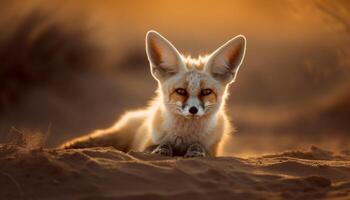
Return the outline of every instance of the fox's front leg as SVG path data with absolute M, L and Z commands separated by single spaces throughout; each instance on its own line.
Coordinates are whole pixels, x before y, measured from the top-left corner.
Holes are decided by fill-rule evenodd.
M 152 152 L 152 154 L 158 154 L 164 156 L 173 156 L 173 150 L 171 144 L 168 142 L 164 143 L 162 143 L 155 148 Z
M 185 157 L 189 158 L 192 157 L 203 157 L 208 156 L 207 150 L 206 150 L 204 146 L 198 143 L 193 143 L 195 144 L 191 144 L 188 148 L 187 151 L 184 156 Z

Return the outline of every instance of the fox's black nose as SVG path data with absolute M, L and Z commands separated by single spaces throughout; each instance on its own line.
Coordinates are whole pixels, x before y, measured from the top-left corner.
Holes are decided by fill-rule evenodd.
M 197 108 L 193 106 L 193 108 L 192 106 L 189 110 L 190 113 L 194 115 L 195 114 L 199 111 L 198 110 Z

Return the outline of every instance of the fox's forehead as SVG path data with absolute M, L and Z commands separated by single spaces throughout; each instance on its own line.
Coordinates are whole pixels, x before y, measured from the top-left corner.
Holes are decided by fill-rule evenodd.
M 199 90 L 209 84 L 209 79 L 208 75 L 204 72 L 204 67 L 208 60 L 209 56 L 205 55 L 206 56 L 199 56 L 196 58 L 194 58 L 190 56 L 182 56 L 183 61 L 186 67 L 189 71 L 184 74 L 184 78 L 183 83 L 185 84 L 185 88 L 187 89 L 189 93 L 194 93 L 192 94 L 198 93 Z
M 188 93 L 192 94 L 196 94 L 197 93 L 202 89 L 206 88 L 210 88 L 215 89 L 217 84 L 216 83 L 214 79 L 210 77 L 210 75 L 204 72 L 200 71 L 194 69 L 189 71 L 178 74 L 176 78 L 174 79 L 173 80 L 171 85 L 174 89 L 178 88 L 182 88 L 186 89 Z
M 197 58 L 193 58 L 189 56 L 182 56 L 182 60 L 185 64 L 186 70 L 185 72 L 181 72 L 176 75 L 166 82 L 166 86 L 171 90 L 178 88 L 182 88 L 186 89 L 188 93 L 193 94 L 197 94 L 202 89 L 207 88 L 215 90 L 219 90 L 222 86 L 209 74 L 205 72 L 204 67 L 208 60 L 209 56 L 200 56 Z
M 203 86 L 203 80 L 200 79 L 204 77 L 201 77 L 201 74 L 195 71 L 191 71 L 193 72 L 189 72 L 186 76 L 187 89 L 189 93 L 197 93 L 198 91 L 201 87 L 202 84 Z

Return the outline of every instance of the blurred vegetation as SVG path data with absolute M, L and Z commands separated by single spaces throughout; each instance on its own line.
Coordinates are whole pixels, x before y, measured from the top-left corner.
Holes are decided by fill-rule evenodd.
M 67 73 L 74 71 L 86 70 L 92 68 L 95 64 L 96 59 L 98 56 L 98 48 L 91 41 L 87 32 L 83 28 L 78 26 L 73 29 L 67 29 L 63 23 L 50 21 L 50 16 L 36 10 L 23 18 L 15 27 L 14 30 L 0 29 L 0 35 L 6 35 L 6 37 L 2 37 L 0 41 L 0 111 L 16 102 L 29 90 L 34 87 L 46 86 L 51 84 L 56 81 L 64 83 L 69 77 Z

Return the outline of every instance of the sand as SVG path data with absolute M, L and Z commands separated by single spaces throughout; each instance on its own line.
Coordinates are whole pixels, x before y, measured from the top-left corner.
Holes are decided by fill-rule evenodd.
M 154 200 L 161 199 L 313 199 L 350 199 L 350 153 L 345 151 L 337 155 L 313 146 L 308 152 L 296 151 L 253 158 L 222 157 L 212 158 L 193 158 L 189 159 L 164 157 L 137 152 L 124 153 L 112 148 L 95 148 L 72 150 L 50 149 L 28 149 L 16 145 L 2 144 L 0 148 L 0 199 L 150 199 Z

